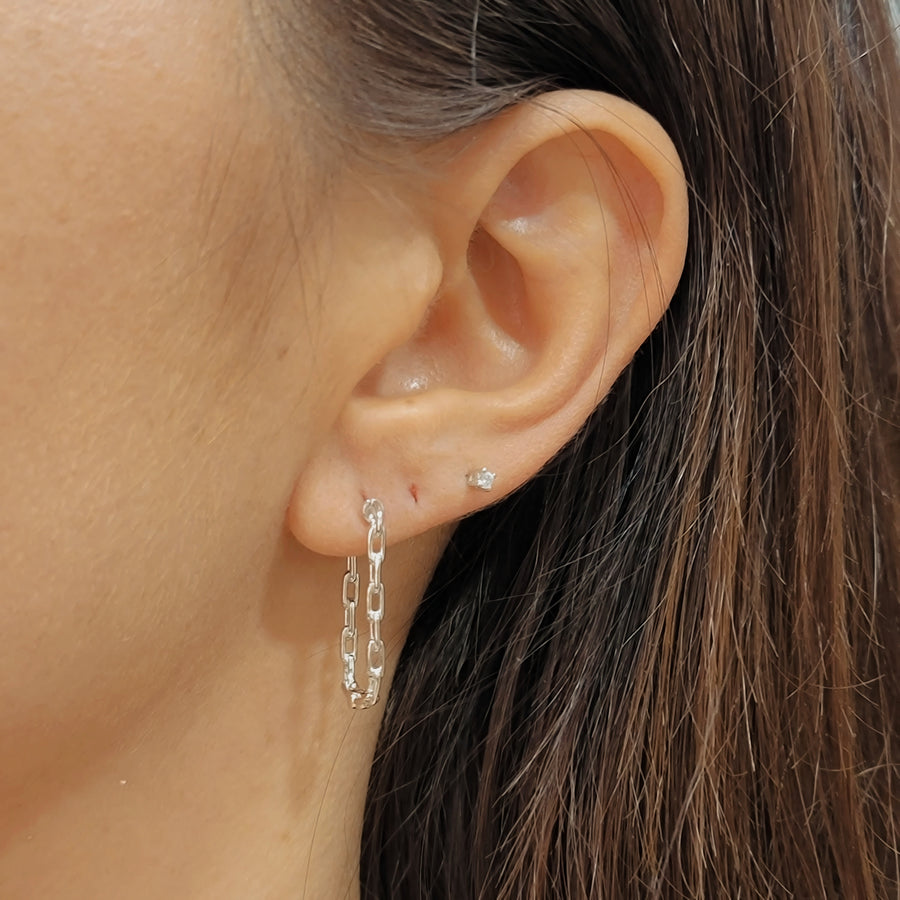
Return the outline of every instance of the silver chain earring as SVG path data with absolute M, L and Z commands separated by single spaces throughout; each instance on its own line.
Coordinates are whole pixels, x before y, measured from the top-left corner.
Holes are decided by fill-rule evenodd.
M 366 593 L 366 612 L 369 625 L 369 637 L 366 654 L 368 675 L 368 687 L 364 690 L 356 681 L 356 670 L 358 655 L 358 633 L 356 625 L 356 614 L 359 597 L 359 576 L 356 557 L 348 557 L 348 568 L 343 581 L 343 603 L 345 623 L 342 634 L 341 647 L 343 663 L 343 683 L 353 709 L 369 709 L 377 703 L 385 664 L 385 650 L 381 635 L 381 624 L 384 612 L 384 587 L 380 578 L 385 555 L 386 534 L 384 524 L 384 507 L 378 499 L 367 499 L 363 506 L 363 515 L 369 524 L 367 551 L 369 566 L 369 581 Z

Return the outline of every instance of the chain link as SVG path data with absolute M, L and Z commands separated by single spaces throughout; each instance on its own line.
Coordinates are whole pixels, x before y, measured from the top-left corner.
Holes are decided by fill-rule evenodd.
M 342 634 L 341 646 L 344 674 L 344 686 L 350 697 L 353 709 L 365 709 L 373 706 L 377 703 L 385 665 L 385 648 L 381 636 L 381 624 L 384 613 L 384 587 L 381 574 L 385 555 L 386 537 L 383 506 L 380 501 L 372 499 L 366 501 L 363 508 L 363 515 L 369 523 L 367 550 L 369 565 L 369 582 L 366 593 L 366 611 L 369 629 L 366 657 L 368 685 L 365 690 L 357 683 L 356 672 L 359 644 L 356 616 L 359 599 L 359 576 L 356 557 L 348 557 L 348 570 L 344 576 L 343 587 L 344 626 Z

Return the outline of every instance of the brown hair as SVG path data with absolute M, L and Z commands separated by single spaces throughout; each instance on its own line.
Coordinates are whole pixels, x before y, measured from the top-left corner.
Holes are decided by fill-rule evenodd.
M 900 554 L 896 473 L 900 343 L 896 183 L 898 66 L 886 8 L 877 0 L 758 0 L 748 3 L 665 0 L 344 0 L 272 0 L 282 37 L 312 27 L 304 78 L 337 125 L 395 138 L 432 139 L 459 130 L 547 87 L 611 90 L 650 111 L 668 131 L 680 153 L 693 192 L 687 268 L 669 312 L 585 428 L 538 477 L 513 496 L 460 524 L 413 625 L 391 692 L 369 790 L 362 855 L 364 898 L 879 897 L 898 890 L 896 707 Z

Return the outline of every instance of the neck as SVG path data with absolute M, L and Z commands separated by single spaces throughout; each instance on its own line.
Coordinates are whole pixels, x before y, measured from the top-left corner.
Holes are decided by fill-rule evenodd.
M 141 898 L 190 897 L 196 900 L 307 897 L 323 900 L 358 897 L 358 857 L 365 792 L 384 702 L 371 710 L 352 712 L 340 684 L 340 561 L 318 560 L 324 574 L 320 585 L 306 577 L 301 593 L 296 551 L 287 550 L 283 564 L 265 581 L 267 595 L 245 605 L 246 614 L 229 639 L 215 642 L 209 663 L 190 666 L 141 715 L 116 746 L 108 746 L 77 772 L 50 778 L 45 772 L 3 808 L 17 811 L 6 823 L 5 844 L 0 851 L 0 895 L 9 900 L 39 897 L 51 900 L 91 896 Z M 410 611 L 426 586 L 427 566 L 387 597 L 386 624 L 394 615 L 395 631 L 387 631 L 389 673 L 393 670 Z M 322 596 L 335 598 L 334 605 L 321 602 Z

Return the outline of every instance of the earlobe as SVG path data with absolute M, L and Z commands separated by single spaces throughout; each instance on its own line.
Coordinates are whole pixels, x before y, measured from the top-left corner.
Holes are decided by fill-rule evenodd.
M 291 502 L 288 519 L 297 538 L 318 553 L 357 553 L 363 530 L 354 515 L 362 494 L 379 497 L 391 514 L 392 540 L 402 540 L 459 518 L 525 483 L 575 434 L 660 319 L 677 284 L 684 261 L 687 227 L 686 183 L 670 139 L 654 120 L 626 101 L 590 92 L 557 92 L 509 111 L 455 148 L 428 188 L 410 189 L 410 204 L 430 198 L 417 212 L 441 254 L 445 278 L 436 297 L 421 298 L 422 319 L 414 335 L 399 346 L 386 347 L 375 369 L 361 373 L 324 444 L 307 464 Z M 491 494 L 473 487 L 467 476 L 483 467 L 496 474 Z

